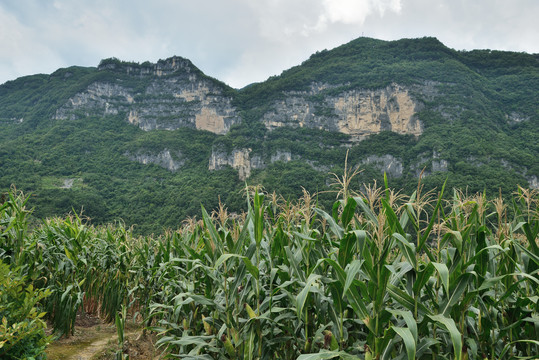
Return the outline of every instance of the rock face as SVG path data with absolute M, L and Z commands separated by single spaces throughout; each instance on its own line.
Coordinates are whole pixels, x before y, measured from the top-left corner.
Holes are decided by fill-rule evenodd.
M 231 103 L 231 98 L 224 95 L 224 86 L 201 75 L 188 60 L 178 57 L 174 57 L 156 64 L 128 65 L 111 62 L 100 65 L 99 70 L 108 73 L 107 80 L 95 82 L 89 85 L 86 90 L 75 95 L 56 111 L 54 119 L 71 119 L 87 116 L 101 116 L 122 114 L 129 123 L 136 125 L 146 131 L 158 129 L 173 130 L 183 127 L 189 127 L 221 134 L 227 133 L 232 125 L 241 121 Z
M 203 75 L 189 60 L 179 57 L 173 57 L 154 64 L 123 63 L 114 59 L 103 60 L 98 69 L 99 79 L 88 85 L 86 89 L 74 95 L 57 110 L 53 119 L 74 119 L 83 117 L 115 115 L 122 116 L 130 123 L 146 131 L 155 130 L 174 130 L 184 127 L 206 130 L 218 134 L 226 134 L 231 126 L 240 122 L 239 112 L 232 103 L 232 92 L 224 85 Z M 422 125 L 415 115 L 423 106 L 412 94 L 415 90 L 395 83 L 377 90 L 351 89 L 349 85 L 332 85 L 313 83 L 309 91 L 291 91 L 283 93 L 282 99 L 271 103 L 269 109 L 259 118 L 269 130 L 285 126 L 314 128 L 345 133 L 357 140 L 382 131 L 391 131 L 402 134 L 422 135 Z M 428 86 L 424 85 L 423 94 Z
M 403 162 L 391 155 L 387 154 L 386 155 L 380 156 L 372 155 L 367 157 L 362 163 L 365 164 L 372 164 L 382 172 L 387 174 L 391 177 L 398 177 L 402 176 L 403 172 Z
M 259 155 L 251 156 L 251 149 L 234 149 L 230 152 L 218 147 L 214 147 L 211 154 L 208 168 L 210 171 L 223 169 L 226 166 L 230 166 L 238 171 L 239 179 L 242 181 L 250 177 L 252 169 L 262 169 L 266 168 L 266 161 L 273 163 L 278 161 L 287 162 L 300 159 L 299 155 L 294 156 L 291 152 L 278 150 L 273 154 L 269 155 L 266 159 Z
M 419 155 L 416 162 L 410 165 L 410 169 L 415 173 L 415 177 L 420 177 L 421 173 L 423 173 L 423 176 L 427 176 L 433 173 L 438 172 L 447 172 L 449 168 L 449 161 L 445 159 L 442 159 L 440 154 L 435 149 L 432 153 L 432 155 L 428 153 L 424 153 Z
M 338 131 L 356 137 L 360 137 L 386 130 L 402 134 L 411 134 L 417 136 L 422 134 L 422 126 L 415 114 L 423 106 L 410 95 L 410 90 L 397 84 L 392 84 L 384 89 L 374 90 L 348 90 L 332 95 L 338 87 L 313 84 L 309 92 L 292 92 L 285 94 L 284 99 L 273 103 L 270 110 L 263 115 L 262 120 L 269 130 L 283 126 L 316 128 L 331 131 Z
M 224 150 L 220 149 L 213 149 L 209 162 L 209 170 L 219 170 L 226 166 L 230 166 L 239 171 L 239 179 L 243 181 L 249 177 L 251 173 L 251 169 L 259 169 L 265 167 L 265 165 L 259 156 L 250 157 L 251 149 L 235 149 L 228 153 Z
M 292 160 L 292 156 L 291 152 L 287 151 L 285 151 L 277 150 L 277 152 L 275 154 L 271 155 L 271 162 L 273 163 L 277 161 L 289 162 Z
M 501 159 L 500 162 L 501 166 L 508 170 L 514 171 L 518 174 L 524 177 L 528 183 L 529 188 L 532 189 L 539 189 L 539 181 L 538 176 L 530 172 L 528 168 L 524 167 L 515 166 L 508 161 L 504 159 Z
M 533 189 L 539 189 L 539 180 L 537 176 L 533 175 L 528 177 L 527 178 L 529 185 L 529 187 Z
M 96 116 L 122 116 L 128 122 L 146 131 L 159 130 L 174 130 L 185 127 L 208 131 L 221 135 L 226 134 L 234 124 L 240 123 L 240 111 L 233 106 L 233 92 L 224 85 L 203 75 L 189 60 L 177 56 L 155 63 L 138 64 L 121 62 L 115 59 L 104 60 L 98 67 L 99 76 L 82 91 L 74 95 L 56 111 L 54 118 L 59 120 Z M 416 115 L 423 107 L 423 102 L 418 100 L 437 96 L 436 87 L 430 83 L 409 87 L 393 83 L 386 87 L 374 90 L 351 88 L 349 84 L 335 85 L 312 83 L 308 91 L 291 91 L 283 93 L 281 99 L 269 104 L 269 109 L 257 118 L 270 130 L 280 127 L 304 127 L 348 134 L 352 141 L 362 139 L 371 134 L 387 131 L 418 136 L 422 135 L 423 127 Z M 238 171 L 240 180 L 246 180 L 254 169 L 261 169 L 277 161 L 289 162 L 300 158 L 287 150 L 280 150 L 272 154 L 252 155 L 252 149 L 240 148 L 226 151 L 219 147 L 213 149 L 209 161 L 209 170 L 218 170 L 230 166 Z M 156 164 L 171 171 L 178 171 L 186 162 L 179 151 L 165 149 L 158 153 L 139 152 L 124 154 L 132 160 L 145 164 Z M 363 160 L 362 164 L 370 164 L 393 177 L 400 177 L 403 173 L 403 162 L 391 155 L 376 156 L 372 155 Z M 448 163 L 434 154 L 431 163 L 431 172 L 447 171 Z M 320 169 L 312 160 L 304 159 L 316 169 L 327 171 L 325 167 Z
M 124 154 L 130 159 L 138 162 L 144 164 L 155 164 L 162 167 L 174 172 L 181 168 L 185 164 L 185 160 L 180 152 L 175 153 L 176 160 L 172 157 L 171 153 L 167 148 L 157 154 L 145 153 L 130 154 L 128 153 Z

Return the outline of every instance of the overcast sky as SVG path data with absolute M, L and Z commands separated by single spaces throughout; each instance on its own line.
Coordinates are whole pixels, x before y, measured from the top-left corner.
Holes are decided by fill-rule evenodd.
M 539 0 L 0 0 L 0 84 L 21 76 L 39 73 L 50 73 L 59 68 L 73 65 L 96 66 L 102 58 L 115 57 L 128 61 L 155 61 L 176 55 L 188 58 L 205 73 L 238 88 L 253 82 L 258 82 L 300 63 L 317 51 L 333 48 L 361 36 L 388 40 L 434 36 L 448 46 L 457 50 L 494 49 L 539 53 Z

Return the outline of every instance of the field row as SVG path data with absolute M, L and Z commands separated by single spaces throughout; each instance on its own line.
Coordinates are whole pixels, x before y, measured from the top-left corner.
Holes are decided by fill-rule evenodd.
M 76 216 L 46 220 L 30 231 L 28 224 L 27 198 L 13 189 L 0 204 L 0 319 L 0 358 L 27 357 L 40 358 L 50 337 L 45 336 L 43 319 L 47 319 L 58 334 L 70 334 L 80 311 L 96 314 L 109 321 L 115 321 L 121 340 L 125 321 L 131 317 L 159 336 L 158 344 L 173 358 L 232 359 L 461 359 L 533 358 L 539 351 L 539 248 L 539 193 L 519 188 L 509 204 L 498 198 L 488 201 L 484 194 L 468 195 L 455 189 L 451 201 L 442 201 L 442 193 L 423 192 L 421 186 L 409 197 L 387 188 L 366 185 L 361 193 L 350 192 L 344 177 L 339 198 L 329 212 L 316 207 L 316 199 L 307 192 L 295 203 L 256 189 L 246 189 L 247 213 L 229 215 L 224 205 L 209 214 L 203 207 L 201 220 L 189 219 L 179 230 L 159 236 L 135 237 L 120 224 L 95 228 Z

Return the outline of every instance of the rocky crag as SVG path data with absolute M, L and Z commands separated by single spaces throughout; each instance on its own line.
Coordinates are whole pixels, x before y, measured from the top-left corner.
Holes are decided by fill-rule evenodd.
M 225 86 L 204 76 L 188 60 L 178 57 L 173 57 L 154 64 L 126 64 L 113 60 L 103 60 L 97 70 L 103 72 L 106 79 L 94 82 L 83 91 L 76 94 L 57 110 L 54 119 L 71 119 L 83 116 L 102 116 L 122 114 L 128 122 L 146 131 L 155 130 L 175 130 L 183 127 L 187 127 L 210 131 L 217 134 L 226 134 L 232 125 L 240 121 L 237 111 L 231 104 L 231 97 L 224 95 Z
M 334 90 L 345 87 L 312 83 L 310 91 L 302 92 L 284 92 L 284 99 L 272 103 L 269 111 L 263 115 L 262 120 L 267 128 L 271 130 L 282 126 L 315 128 L 328 131 L 335 131 L 350 135 L 354 138 L 359 140 L 368 135 L 376 134 L 382 131 L 391 131 L 400 134 L 411 134 L 417 136 L 422 134 L 422 126 L 415 114 L 424 106 L 412 97 L 408 89 L 397 84 L 392 84 L 383 89 L 371 90 L 360 89 L 344 90 L 333 96 Z

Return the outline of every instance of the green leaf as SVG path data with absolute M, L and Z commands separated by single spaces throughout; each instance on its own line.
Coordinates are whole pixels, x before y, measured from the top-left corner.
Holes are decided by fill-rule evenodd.
M 498 250 L 503 253 L 503 248 L 500 247 L 502 246 L 496 245 L 491 245 L 489 246 L 483 247 L 481 250 L 477 251 L 473 257 L 468 260 L 468 262 L 462 267 L 466 268 L 470 265 L 475 263 L 477 259 L 484 255 L 484 253 L 489 251 L 490 250 Z
M 213 269 L 217 270 L 221 264 L 222 264 L 232 257 L 242 258 L 243 256 L 237 254 L 233 254 L 227 253 L 229 254 L 224 254 L 220 256 L 216 262 L 214 264 Z
M 407 354 L 408 359 L 411 360 L 415 359 L 416 347 L 416 341 L 410 330 L 411 329 L 406 328 L 398 327 L 393 326 L 392 328 L 403 340 L 406 348 Z
M 501 359 L 503 359 L 508 351 L 511 349 L 514 344 L 519 343 L 524 343 L 533 344 L 537 346 L 539 346 L 539 341 L 535 340 L 529 340 L 525 339 L 523 340 L 517 340 L 506 344 L 499 357 Z M 517 359 L 536 359 L 536 355 L 530 355 L 532 356 L 520 357 Z
M 355 312 L 359 315 L 360 319 L 369 327 L 371 327 L 368 311 L 359 293 L 355 287 L 351 286 L 348 292 L 347 298 Z M 344 286 L 346 282 L 346 273 L 339 264 L 335 261 L 331 259 L 327 258 L 323 258 L 318 261 L 315 268 L 319 266 L 323 261 L 331 265 L 337 276 L 338 281 Z
M 428 315 L 432 320 L 438 323 L 449 332 L 452 342 L 454 351 L 455 359 L 460 360 L 462 359 L 462 343 L 461 334 L 458 330 L 453 319 L 444 316 L 440 314 L 436 315 Z
M 310 354 L 303 354 L 298 357 L 297 360 L 319 360 L 332 359 L 338 357 L 339 357 L 346 360 L 353 360 L 357 359 L 359 360 L 361 358 L 345 353 L 346 352 L 326 351 L 322 351 L 322 352 Z
M 378 226 L 378 220 L 365 201 L 363 197 L 355 197 L 354 199 L 356 202 L 361 208 L 370 221 L 376 226 Z
M 517 277 L 518 281 L 517 280 L 515 284 L 521 281 L 525 278 L 534 282 L 539 285 L 539 280 L 536 278 L 526 273 L 518 272 L 516 273 L 506 274 L 499 276 L 486 279 L 478 289 L 478 291 L 479 291 L 491 288 L 495 283 L 499 282 L 503 279 L 508 278 L 506 277 L 512 278 Z M 523 277 L 519 280 L 518 277 Z
M 259 269 L 255 266 L 252 263 L 246 256 L 242 256 L 237 254 L 224 254 L 219 257 L 219 258 L 215 263 L 214 267 L 213 268 L 217 270 L 219 266 L 227 260 L 232 257 L 241 258 L 244 263 L 246 267 L 246 268 L 253 277 L 258 280 L 259 278 Z
M 439 275 L 443 286 L 447 295 L 449 295 L 449 271 L 446 265 L 442 263 L 433 262 L 429 263 L 432 264 L 438 272 Z
M 356 249 L 357 241 L 354 233 L 348 233 L 341 239 L 340 243 L 338 257 L 339 264 L 344 267 L 349 263 L 352 258 L 354 254 L 354 250 Z
M 349 223 L 353 218 L 357 204 L 355 200 L 352 198 L 348 198 L 345 206 L 342 213 L 341 217 L 341 221 L 344 229 L 347 227 Z
M 529 250 L 516 242 L 515 243 L 515 244 L 520 250 L 525 252 L 538 266 L 539 264 L 539 255 L 537 255 L 533 253 Z
M 64 302 L 65 299 L 68 295 L 73 287 L 73 285 L 69 285 L 63 293 L 61 297 L 61 302 Z
M 417 294 L 422 290 L 426 283 L 427 283 L 434 272 L 435 271 L 435 267 L 430 262 L 423 270 L 419 271 L 418 271 L 416 279 L 414 282 L 413 287 L 413 292 Z
M 244 359 L 248 360 L 252 360 L 255 352 L 254 346 L 254 342 L 256 335 L 254 329 L 250 329 L 249 335 L 245 344 L 244 351 Z
M 418 244 L 416 252 L 421 252 L 425 244 L 429 238 L 431 232 L 435 222 L 438 216 L 431 216 L 429 223 L 427 227 L 424 231 L 421 237 L 419 245 Z M 432 214 L 436 214 L 441 208 L 442 200 L 445 187 L 447 183 L 447 179 L 446 179 L 439 194 L 437 202 Z M 434 257 L 428 249 L 429 248 L 425 248 L 425 252 L 431 261 L 435 261 Z
M 71 251 L 66 247 L 64 247 L 64 251 L 68 259 L 72 261 L 74 264 L 75 262 L 75 257 Z
M 404 236 L 405 232 L 398 218 L 393 209 L 386 199 L 382 199 L 382 203 L 384 207 L 388 222 L 390 225 L 391 231 L 394 232 L 396 231 L 400 234 Z
M 443 301 L 441 308 L 442 308 L 441 313 L 446 316 L 448 316 L 452 306 L 459 301 L 461 296 L 466 290 L 470 281 L 473 276 L 471 273 L 463 273 L 458 279 L 458 281 L 452 292 L 447 300 L 447 302 Z
M 218 254 L 220 255 L 224 252 L 223 245 L 223 244 L 219 235 L 215 227 L 211 218 L 208 214 L 203 206 L 201 208 L 203 219 L 204 224 L 210 235 L 212 242 L 215 247 L 215 249 L 219 250 Z M 212 249 L 207 249 L 210 250 Z
M 263 237 L 264 223 L 264 216 L 265 208 L 263 203 L 264 201 L 264 195 L 258 192 L 255 193 L 253 204 L 254 220 L 255 241 L 259 245 Z
M 391 297 L 395 300 L 402 306 L 407 309 L 411 311 L 415 311 L 415 303 L 414 298 L 394 285 L 390 283 L 387 285 L 387 289 Z M 418 313 L 422 315 L 427 315 L 432 313 L 424 304 L 418 303 L 417 305 Z
M 214 336 L 182 336 L 180 339 L 167 341 L 166 343 L 177 345 L 182 345 L 184 346 L 189 345 L 193 345 L 205 347 L 210 345 L 208 341 L 214 338 Z
M 305 272 L 302 270 L 300 270 L 299 264 L 301 260 L 298 260 L 296 256 L 292 251 L 289 246 L 285 246 L 284 248 L 287 256 L 287 259 L 296 275 L 301 281 L 305 281 Z M 301 256 L 301 251 L 297 251 L 298 255 Z
M 415 320 L 411 311 L 395 310 L 391 309 L 387 309 L 389 312 L 395 316 L 402 316 L 405 321 L 413 337 L 415 342 L 419 341 L 418 340 L 418 332 L 416 320 Z
M 416 355 L 419 359 L 432 345 L 438 344 L 439 342 L 438 340 L 431 338 L 422 338 L 422 339 L 417 346 L 416 351 Z
M 296 302 L 296 306 L 297 314 L 298 318 L 303 319 L 304 317 L 303 310 L 309 293 L 311 288 L 317 280 L 321 278 L 322 276 L 317 274 L 311 273 L 311 274 L 307 280 L 305 285 L 301 292 L 297 295 Z
M 359 272 L 361 268 L 363 261 L 361 260 L 356 260 L 358 259 L 354 260 L 347 266 L 345 270 L 346 274 L 346 280 L 344 284 L 343 293 L 343 299 L 345 295 L 346 296 L 351 284 L 355 277 Z
M 463 239 L 462 235 L 460 231 L 452 230 L 448 230 L 448 234 L 453 236 L 450 238 L 453 239 L 453 242 L 452 242 L 455 247 L 460 252 L 458 253 L 462 253 L 462 247 Z
M 259 271 L 258 267 L 254 266 L 250 260 L 246 257 L 241 257 L 246 266 L 247 269 L 255 279 L 259 280 Z
M 399 248 L 400 248 L 407 261 L 412 265 L 414 269 L 417 269 L 417 265 L 416 252 L 415 245 L 407 240 L 402 235 L 398 233 L 394 233 L 392 236 L 398 241 Z
M 325 219 L 329 225 L 330 229 L 339 240 L 344 236 L 344 231 L 336 222 L 331 216 L 321 209 L 315 208 L 314 211 Z

